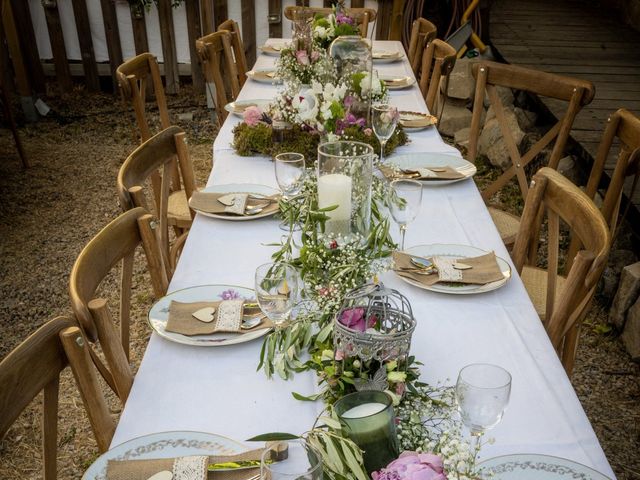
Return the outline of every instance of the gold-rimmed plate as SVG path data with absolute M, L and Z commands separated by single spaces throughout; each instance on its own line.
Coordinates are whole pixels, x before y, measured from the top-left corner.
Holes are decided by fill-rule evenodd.
M 274 56 L 280 56 L 281 52 L 282 49 L 286 48 L 286 45 L 282 44 L 266 44 L 259 47 L 261 52 L 265 54 L 265 55 Z
M 275 69 L 270 68 L 268 69 L 258 69 L 247 71 L 246 75 L 254 81 L 261 83 L 274 84 L 279 83 L 279 79 L 276 77 L 276 73 Z
M 205 188 L 201 191 L 207 193 L 216 193 L 220 194 L 227 193 L 243 193 L 254 194 L 257 198 L 277 196 L 281 191 L 266 185 L 254 184 L 233 184 L 213 185 Z M 279 209 L 266 209 L 266 211 L 249 215 L 238 215 L 219 213 L 215 213 L 199 210 L 190 204 L 191 208 L 195 210 L 198 214 L 217 219 L 229 221 L 249 221 L 271 216 L 277 213 Z M 256 199 L 254 203 L 262 203 L 261 200 Z
M 436 116 L 426 113 L 407 111 L 400 111 L 398 123 L 407 131 L 417 131 L 425 129 L 438 124 L 438 121 Z
M 379 78 L 383 80 L 386 86 L 390 90 L 398 90 L 408 88 L 415 84 L 415 79 L 409 76 L 398 76 L 384 75 Z
M 247 108 L 254 106 L 259 108 L 264 112 L 269 106 L 272 100 L 264 99 L 256 99 L 254 100 L 239 100 L 226 104 L 224 108 L 226 111 L 239 117 L 242 118 L 244 113 Z
M 396 62 L 401 60 L 404 58 L 404 54 L 400 52 L 388 50 L 374 49 L 372 52 L 372 57 L 374 62 L 379 64 Z

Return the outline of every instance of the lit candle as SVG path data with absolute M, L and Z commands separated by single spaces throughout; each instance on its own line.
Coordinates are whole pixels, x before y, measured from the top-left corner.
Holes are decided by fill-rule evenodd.
M 319 177 L 318 182 L 318 204 L 319 208 L 324 208 L 337 205 L 337 208 L 326 213 L 329 219 L 326 223 L 325 233 L 346 235 L 350 233 L 350 226 L 352 203 L 351 205 L 352 180 L 349 176 L 342 174 L 327 174 Z

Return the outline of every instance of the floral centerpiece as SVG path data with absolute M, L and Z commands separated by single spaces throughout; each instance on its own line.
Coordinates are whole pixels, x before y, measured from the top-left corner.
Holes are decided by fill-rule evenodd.
M 335 69 L 331 59 L 325 50 L 320 48 L 312 43 L 305 45 L 301 42 L 295 42 L 291 46 L 281 50 L 279 58 L 276 63 L 276 77 L 287 83 L 309 86 L 313 81 L 323 83 L 335 76 Z
M 332 41 L 339 36 L 355 35 L 359 35 L 360 31 L 356 23 L 355 19 L 343 13 L 342 9 L 334 9 L 334 13 L 327 16 L 321 14 L 317 14 L 312 23 L 312 32 L 314 42 L 319 46 L 324 49 L 328 48 Z

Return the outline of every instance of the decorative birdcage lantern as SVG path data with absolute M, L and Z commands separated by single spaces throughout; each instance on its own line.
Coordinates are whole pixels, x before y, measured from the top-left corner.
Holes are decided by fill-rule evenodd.
M 345 296 L 343 303 L 334 320 L 334 349 L 344 352 L 345 357 L 357 357 L 363 361 L 375 360 L 381 363 L 406 357 L 410 351 L 411 340 L 416 324 L 409 301 L 406 297 L 396 290 L 386 288 L 382 283 L 376 284 L 367 284 L 348 292 Z

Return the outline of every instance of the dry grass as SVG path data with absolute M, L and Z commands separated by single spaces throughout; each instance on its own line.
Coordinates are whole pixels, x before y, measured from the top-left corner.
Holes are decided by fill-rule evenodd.
M 21 135 L 34 167 L 24 172 L 15 154 L 11 137 L 4 129 L 0 133 L 0 239 L 0 359 L 31 332 L 48 319 L 70 311 L 67 295 L 68 276 L 74 260 L 82 248 L 98 230 L 119 213 L 115 188 L 115 180 L 119 166 L 136 144 L 131 133 L 132 114 L 122 111 L 119 101 L 108 95 L 87 95 L 81 89 L 71 96 L 47 99 L 57 115 L 21 129 Z M 606 309 L 598 306 L 590 316 L 584 331 L 573 382 L 587 413 L 619 478 L 624 479 L 640 478 L 640 459 L 637 454 L 640 449 L 640 391 L 638 366 L 632 363 L 616 337 L 603 335 L 596 328 L 606 320 Z M 59 443 L 59 479 L 78 479 L 96 457 L 97 449 L 70 373 L 63 373 L 60 398 Z M 33 403 L 0 442 L 0 478 L 40 479 L 39 423 L 40 417 L 38 401 Z M 211 166 L 211 148 L 215 132 L 211 127 L 201 96 L 186 91 L 170 100 L 171 113 L 195 112 L 194 121 L 181 124 L 187 131 L 199 185 L 203 185 Z M 137 367 L 151 332 L 144 319 L 153 299 L 144 271 L 138 263 L 136 267 L 132 335 L 132 361 Z M 104 293 L 113 299 L 116 291 L 114 278 L 103 284 Z M 121 407 L 115 398 L 109 398 L 112 411 L 116 417 Z

